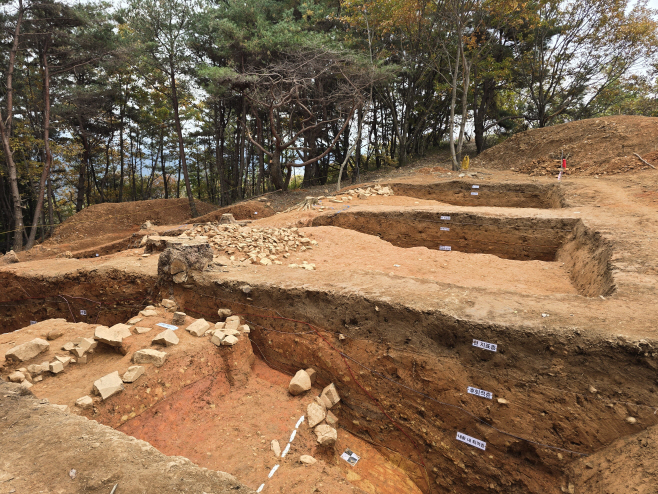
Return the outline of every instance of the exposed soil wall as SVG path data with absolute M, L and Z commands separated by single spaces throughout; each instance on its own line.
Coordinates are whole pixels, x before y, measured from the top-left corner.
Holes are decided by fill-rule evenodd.
M 282 289 L 270 286 L 245 286 L 216 280 L 191 289 L 173 288 L 175 298 L 189 313 L 212 314 L 219 307 L 228 307 L 250 320 L 255 352 L 271 365 L 290 372 L 310 366 L 318 369 L 320 384 L 335 382 L 342 397 L 341 421 L 350 432 L 378 444 L 385 455 L 389 448 L 406 458 L 402 466 L 424 491 L 441 492 L 465 493 L 504 492 L 559 493 L 564 472 L 571 460 L 580 457 L 571 451 L 590 454 L 621 437 L 658 423 L 652 405 L 656 402 L 654 378 L 658 362 L 651 350 L 658 342 L 613 340 L 569 330 L 535 331 L 526 328 L 474 324 L 437 312 L 418 312 L 403 306 L 309 289 Z M 457 431 L 487 442 L 485 452 L 454 440 Z M 466 393 L 469 385 L 494 393 L 492 401 Z M 473 339 L 498 344 L 496 353 L 473 347 Z M 290 319 L 310 322 L 318 330 Z M 171 296 L 169 289 L 162 286 L 161 294 Z M 629 416 L 636 418 L 634 424 L 625 420 Z
M 413 247 L 422 246 L 432 249 L 440 250 L 441 246 L 447 246 L 452 250 L 463 252 L 491 254 L 505 259 L 554 261 L 556 253 L 577 220 L 568 219 L 502 218 L 463 213 L 443 212 L 411 211 L 382 212 L 361 211 L 319 216 L 313 220 L 312 226 L 335 226 L 354 230 L 379 237 L 399 247 Z M 450 218 L 443 221 L 441 217 Z
M 529 183 L 489 183 L 454 180 L 456 181 L 440 182 L 429 184 L 412 184 L 398 183 L 388 184 L 393 190 L 395 194 L 429 200 L 434 200 L 450 204 L 462 206 L 481 206 L 527 208 L 559 208 L 564 207 L 564 199 L 562 191 L 558 185 L 535 184 Z

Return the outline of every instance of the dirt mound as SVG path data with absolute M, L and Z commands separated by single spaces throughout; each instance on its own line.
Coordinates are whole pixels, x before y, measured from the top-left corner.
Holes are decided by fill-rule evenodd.
M 53 237 L 47 244 L 58 244 L 91 237 L 98 237 L 115 234 L 123 234 L 127 231 L 132 231 L 139 227 L 148 220 L 155 225 L 168 225 L 184 223 L 188 222 L 191 218 L 189 202 L 185 197 L 178 199 L 160 199 L 134 202 L 114 203 L 106 203 L 93 205 L 72 216 L 57 228 Z M 214 206 L 200 201 L 196 201 L 198 213 L 205 214 L 215 210 Z
M 635 152 L 651 163 L 658 161 L 658 155 L 655 151 L 658 140 L 658 118 L 634 116 L 613 116 L 577 121 L 545 128 L 534 129 L 514 135 L 502 143 L 481 153 L 474 161 L 474 165 L 496 169 L 510 169 L 530 175 L 558 175 L 560 167 L 560 159 L 562 151 L 567 158 L 567 174 L 596 175 L 608 175 L 643 170 L 652 168 L 636 157 Z
M 232 213 L 236 220 L 254 220 L 275 215 L 275 211 L 269 204 L 269 198 L 268 202 L 256 201 L 248 201 L 239 203 L 226 207 L 215 210 L 203 216 L 194 219 L 194 223 L 204 223 L 218 221 L 221 219 L 222 214 Z

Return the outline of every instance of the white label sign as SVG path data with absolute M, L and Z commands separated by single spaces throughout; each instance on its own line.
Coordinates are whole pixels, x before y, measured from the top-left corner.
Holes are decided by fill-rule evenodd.
M 478 189 L 481 187 L 478 185 L 472 185 L 472 188 L 474 189 Z
M 484 451 L 486 450 L 486 442 L 479 440 L 464 434 L 458 431 L 456 439 L 465 443 L 475 447 Z
M 178 326 L 172 325 L 165 323 L 158 323 L 155 325 L 174 331 L 178 329 Z
M 451 246 L 439 246 L 439 250 L 444 251 L 451 251 Z
M 449 216 L 440 216 L 441 221 L 442 220 L 446 220 L 447 221 L 451 220 L 451 217 Z
M 471 192 L 471 195 L 473 196 L 477 196 L 480 194 L 477 192 Z
M 33 325 L 37 323 L 37 321 L 30 321 L 30 325 Z
M 80 315 L 85 316 L 87 315 L 87 311 L 85 310 L 80 310 Z
M 490 392 L 473 387 L 468 386 L 467 391 L 470 394 L 481 397 L 491 400 L 493 396 L 491 392 Z
M 498 351 L 497 350 L 497 344 L 490 343 L 474 339 L 472 344 L 474 347 L 478 347 L 484 349 L 494 352 Z
M 440 227 L 440 231 L 450 231 L 450 228 L 448 227 Z

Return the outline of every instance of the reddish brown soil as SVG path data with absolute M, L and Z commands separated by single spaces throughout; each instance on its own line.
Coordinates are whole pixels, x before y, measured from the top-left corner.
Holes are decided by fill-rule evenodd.
M 599 175 L 607 175 L 652 169 L 632 154 L 638 154 L 654 165 L 656 146 L 658 139 L 658 119 L 651 117 L 629 116 L 613 116 L 572 122 L 565 124 L 531 130 L 514 135 L 502 143 L 483 152 L 473 160 L 475 166 L 493 169 L 510 169 L 532 175 L 557 175 L 559 171 L 561 152 L 567 157 L 568 174 Z

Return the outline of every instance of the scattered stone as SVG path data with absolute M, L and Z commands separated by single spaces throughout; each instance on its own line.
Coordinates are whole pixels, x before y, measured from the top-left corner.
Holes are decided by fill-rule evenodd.
M 42 376 L 37 376 L 36 377 L 35 376 L 33 380 L 36 384 L 36 382 L 40 382 L 44 379 L 43 378 Z
M 223 322 L 219 322 L 215 324 L 215 330 L 223 330 L 225 327 L 225 323 Z
M 249 326 L 245 324 L 246 325 L 239 326 L 238 329 L 241 333 L 250 334 L 250 328 Z
M 239 316 L 231 316 L 226 319 L 224 330 L 225 329 L 237 330 L 241 323 L 240 318 Z
M 93 402 L 92 398 L 87 395 L 77 399 L 75 403 L 76 406 L 82 409 L 88 409 L 93 407 Z
M 294 396 L 298 395 L 302 393 L 311 389 L 311 381 L 309 376 L 305 370 L 299 370 L 291 380 L 289 386 L 289 392 Z
M 324 402 L 327 409 L 330 409 L 340 401 L 340 397 L 336 389 L 335 385 L 332 383 L 323 389 L 321 396 L 323 402 Z
M 590 385 L 589 388 L 589 392 L 593 394 L 596 394 L 597 393 L 597 389 L 595 387 Z
M 12 348 L 5 353 L 5 359 L 8 361 L 21 362 L 29 360 L 46 351 L 49 349 L 50 345 L 47 341 L 40 338 L 35 338 L 35 339 Z
M 300 456 L 300 462 L 307 465 L 312 465 L 318 462 L 317 461 L 317 460 L 311 456 L 309 455 L 304 455 Z
M 147 305 L 149 306 L 146 306 L 144 310 L 156 310 L 156 307 L 152 305 Z
M 280 445 L 278 440 L 272 440 L 271 443 L 271 449 L 273 453 L 274 453 L 276 457 L 280 457 L 281 453 L 281 450 Z
M 25 376 L 22 372 L 16 371 L 7 376 L 10 382 L 19 383 L 25 380 Z
M 61 362 L 64 368 L 66 368 L 72 360 L 72 358 L 67 356 L 67 357 L 56 356 L 55 359 L 60 362 Z
M 126 323 L 129 325 L 134 325 L 143 320 L 143 317 L 136 316 L 132 318 Z
M 338 419 L 331 411 L 327 411 L 326 415 L 325 420 L 328 425 L 335 426 L 338 424 Z
M 120 347 L 123 341 L 123 339 L 131 335 L 130 328 L 128 325 L 122 324 L 116 324 L 110 328 L 103 326 L 98 326 L 95 331 L 94 339 L 101 342 L 114 347 Z
M 165 280 L 173 279 L 174 283 L 184 283 L 192 273 L 202 271 L 206 269 L 213 259 L 213 251 L 210 245 L 207 241 L 207 236 L 196 240 L 191 240 L 187 238 L 168 239 L 167 246 L 159 257 L 158 266 L 158 276 Z
M 71 351 L 75 356 L 79 358 L 83 357 L 86 353 L 91 352 L 97 347 L 97 343 L 94 339 L 90 338 L 79 338 L 75 340 L 75 347 Z
M 89 360 L 89 356 L 87 355 L 83 355 L 83 356 L 78 358 L 77 361 L 78 364 L 87 364 Z
M 223 332 L 218 330 L 214 332 L 213 336 L 211 338 L 211 343 L 215 344 L 217 346 L 221 346 L 223 340 L 226 336 Z
M 114 395 L 124 390 L 123 382 L 119 375 L 118 370 L 95 381 L 93 387 L 95 393 L 101 396 L 102 400 L 105 400 Z
M 179 326 L 185 323 L 186 314 L 182 312 L 174 312 L 172 323 L 174 325 Z
M 632 425 L 637 423 L 637 419 L 634 417 L 630 416 L 625 419 L 627 423 Z
M 326 446 L 330 446 L 334 445 L 337 439 L 337 431 L 332 427 L 326 424 L 322 424 L 315 427 L 314 431 L 317 437 L 317 441 L 319 445 Z
M 37 376 L 41 374 L 44 370 L 41 365 L 33 364 L 32 364 L 27 367 L 27 371 L 33 376 Z
M 309 427 L 313 428 L 319 424 L 325 419 L 326 415 L 326 408 L 323 406 L 321 406 L 314 402 L 308 405 L 307 410 L 307 418 Z
M 224 334 L 225 336 L 229 336 L 229 335 L 238 337 L 240 335 L 240 331 L 236 330 L 228 329 L 223 329 L 225 330 L 221 330 Z
M 144 366 L 135 365 L 129 367 L 127 371 L 123 374 L 122 381 L 125 383 L 131 383 L 137 380 L 140 376 L 144 374 L 145 370 Z
M 167 356 L 165 352 L 158 351 L 153 349 L 143 349 L 135 352 L 132 358 L 134 364 L 152 364 L 158 367 L 164 364 Z
M 177 308 L 177 305 L 175 301 L 170 299 L 163 299 L 161 303 L 162 306 L 168 309 L 172 309 Z
M 188 326 L 186 329 L 189 333 L 195 336 L 199 337 L 204 335 L 206 331 L 210 328 L 210 324 L 204 319 L 198 319 Z
M 150 229 L 154 226 L 153 225 L 150 221 L 151 220 L 147 220 L 144 224 L 141 225 L 141 229 L 146 230 Z
M 311 381 L 311 384 L 314 384 L 316 380 L 317 376 L 317 374 L 316 370 L 312 368 L 308 368 L 307 370 L 306 368 L 306 373 L 307 373 Z
M 19 261 L 18 257 L 17 256 L 13 250 L 8 251 L 5 255 L 0 257 L 0 264 L 7 264 L 18 263 Z
M 221 341 L 221 345 L 226 346 L 232 346 L 238 343 L 239 339 L 234 336 L 230 335 L 228 335 Z
M 51 406 L 60 410 L 66 413 L 70 412 L 70 409 L 68 405 L 65 405 L 51 404 Z
M 152 328 L 148 327 L 137 327 L 137 325 L 134 329 L 136 334 L 143 334 L 148 332 L 151 331 Z
M 75 343 L 71 342 L 68 342 L 64 344 L 61 349 L 64 351 L 72 351 L 75 347 L 76 346 Z
M 168 329 L 158 334 L 152 341 L 152 344 L 157 344 L 162 345 L 167 347 L 175 345 L 179 343 L 179 339 L 173 331 Z
M 232 315 L 232 311 L 229 309 L 218 309 L 218 314 L 220 321 L 224 321 L 226 318 L 231 316 Z
M 139 312 L 139 315 L 143 317 L 157 317 L 158 315 L 157 311 L 154 309 L 146 309 Z
M 20 383 L 20 387 L 26 390 L 28 390 L 33 387 L 33 384 L 30 382 L 26 380 Z
M 60 329 L 56 330 L 54 330 L 50 331 L 47 335 L 47 340 L 51 341 L 59 338 L 63 336 L 64 332 Z
M 64 368 L 63 363 L 58 360 L 49 364 L 49 371 L 54 374 L 58 374 L 62 372 L 63 372 Z
M 502 398 L 497 398 L 497 402 L 502 405 L 508 405 L 509 403 L 506 399 Z

